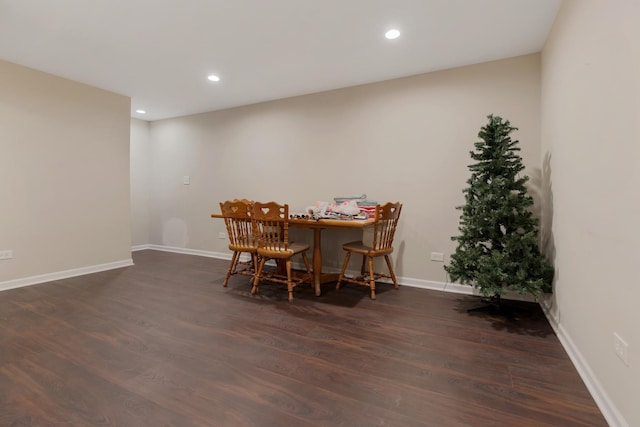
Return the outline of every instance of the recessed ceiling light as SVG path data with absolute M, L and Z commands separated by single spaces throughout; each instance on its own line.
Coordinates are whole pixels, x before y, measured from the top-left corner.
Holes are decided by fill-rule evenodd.
M 396 29 L 391 29 L 385 33 L 385 37 L 388 39 L 395 39 L 399 37 L 400 35 L 400 31 Z
M 215 82 L 217 82 L 221 79 L 216 75 L 212 75 L 214 74 L 207 76 L 208 80 Z
M 137 109 L 136 112 L 136 113 L 141 114 L 146 114 L 146 111 L 141 109 Z

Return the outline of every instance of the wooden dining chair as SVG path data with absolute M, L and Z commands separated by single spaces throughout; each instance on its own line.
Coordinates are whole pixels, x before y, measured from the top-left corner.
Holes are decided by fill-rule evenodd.
M 263 203 L 253 202 L 251 217 L 253 228 L 253 232 L 257 239 L 257 251 L 259 258 L 258 268 L 254 280 L 254 285 L 251 291 L 253 295 L 258 292 L 258 287 L 261 280 L 265 279 L 272 282 L 287 284 L 289 302 L 293 301 L 293 288 L 304 282 L 313 283 L 306 251 L 310 248 L 308 244 L 289 242 L 288 230 L 289 224 L 289 213 L 287 204 L 281 205 L 274 202 Z M 293 277 L 291 263 L 292 256 L 301 254 L 307 273 L 298 277 Z M 264 272 L 265 262 L 270 259 L 275 259 L 282 266 L 284 271 Z
M 225 222 L 229 243 L 229 249 L 233 252 L 231 261 L 225 277 L 223 286 L 227 287 L 230 276 L 235 274 L 248 275 L 252 277 L 251 284 L 258 267 L 257 242 L 254 236 L 251 220 L 251 211 L 252 201 L 245 199 L 236 199 L 232 201 L 226 201 L 220 204 L 221 212 Z M 241 258 L 242 253 L 248 253 L 251 259 L 248 261 L 242 261 Z
M 388 203 L 384 205 L 376 205 L 373 228 L 373 233 L 371 241 L 359 241 L 347 243 L 342 246 L 346 253 L 342 269 L 340 273 L 336 288 L 339 289 L 343 281 L 370 287 L 370 298 L 376 300 L 375 287 L 375 280 L 381 278 L 391 278 L 394 286 L 397 290 L 398 285 L 389 255 L 393 252 L 393 241 L 402 206 L 402 203 Z M 360 276 L 350 278 L 345 276 L 345 272 L 347 268 L 351 255 L 355 253 L 363 256 Z M 374 267 L 373 258 L 384 256 L 389 272 L 388 274 L 379 272 L 374 272 Z M 368 262 L 369 273 L 365 275 L 365 266 Z

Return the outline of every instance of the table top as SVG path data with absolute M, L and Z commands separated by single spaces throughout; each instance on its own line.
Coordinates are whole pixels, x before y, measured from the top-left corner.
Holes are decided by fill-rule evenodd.
M 321 219 L 317 220 L 297 218 L 291 218 L 288 223 L 292 225 L 303 228 L 362 228 L 366 226 L 374 224 L 374 219 L 372 218 L 362 220 L 360 219 Z M 222 213 L 215 213 L 211 214 L 211 218 L 223 218 Z
M 296 218 L 288 220 L 290 224 L 298 227 L 307 228 L 361 228 L 374 223 L 374 219 L 372 218 L 362 220 L 360 219 L 328 219 L 328 218 L 316 220 L 310 219 L 300 219 Z

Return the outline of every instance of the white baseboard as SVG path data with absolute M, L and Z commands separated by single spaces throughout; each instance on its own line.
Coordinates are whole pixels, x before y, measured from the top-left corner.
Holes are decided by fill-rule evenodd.
M 200 256 L 227 260 L 231 260 L 232 255 L 229 251 L 224 253 L 201 250 L 175 247 L 160 245 L 153 245 L 145 245 L 144 249 L 148 249 L 166 252 L 176 253 L 183 254 Z
M 543 300 L 540 305 L 555 333 L 579 374 L 608 424 L 612 427 L 629 427 L 629 425 L 602 387 L 596 376 L 569 335 L 553 313 L 552 307 Z
M 432 281 L 405 277 L 397 277 L 398 282 L 405 286 L 407 286 L 424 289 L 435 290 L 452 293 L 468 295 L 483 296 L 475 287 L 456 283 Z M 523 295 L 516 292 L 506 291 L 502 293 L 501 298 L 507 300 L 513 300 L 529 302 L 537 302 L 535 298 L 529 295 Z
M 108 270 L 125 267 L 133 265 L 133 260 L 130 258 L 124 260 L 107 263 L 51 273 L 23 278 L 0 282 L 0 291 L 34 285 L 47 282 L 69 278 Z

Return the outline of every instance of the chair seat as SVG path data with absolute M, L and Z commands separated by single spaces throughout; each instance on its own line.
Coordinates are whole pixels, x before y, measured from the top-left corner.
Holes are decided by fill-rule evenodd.
M 309 250 L 309 244 L 299 243 L 292 243 L 294 242 L 288 244 L 288 247 L 285 251 L 284 247 L 267 247 L 259 248 L 258 251 L 259 255 L 269 258 L 289 258 L 292 256 Z
M 245 252 L 255 253 L 257 250 L 257 246 L 253 245 L 245 244 L 229 244 L 228 248 L 232 251 L 236 251 Z
M 343 244 L 343 248 L 344 250 L 360 254 L 367 256 L 378 256 L 393 253 L 393 247 L 376 250 L 370 246 L 366 245 L 361 241 L 348 242 L 350 243 Z

